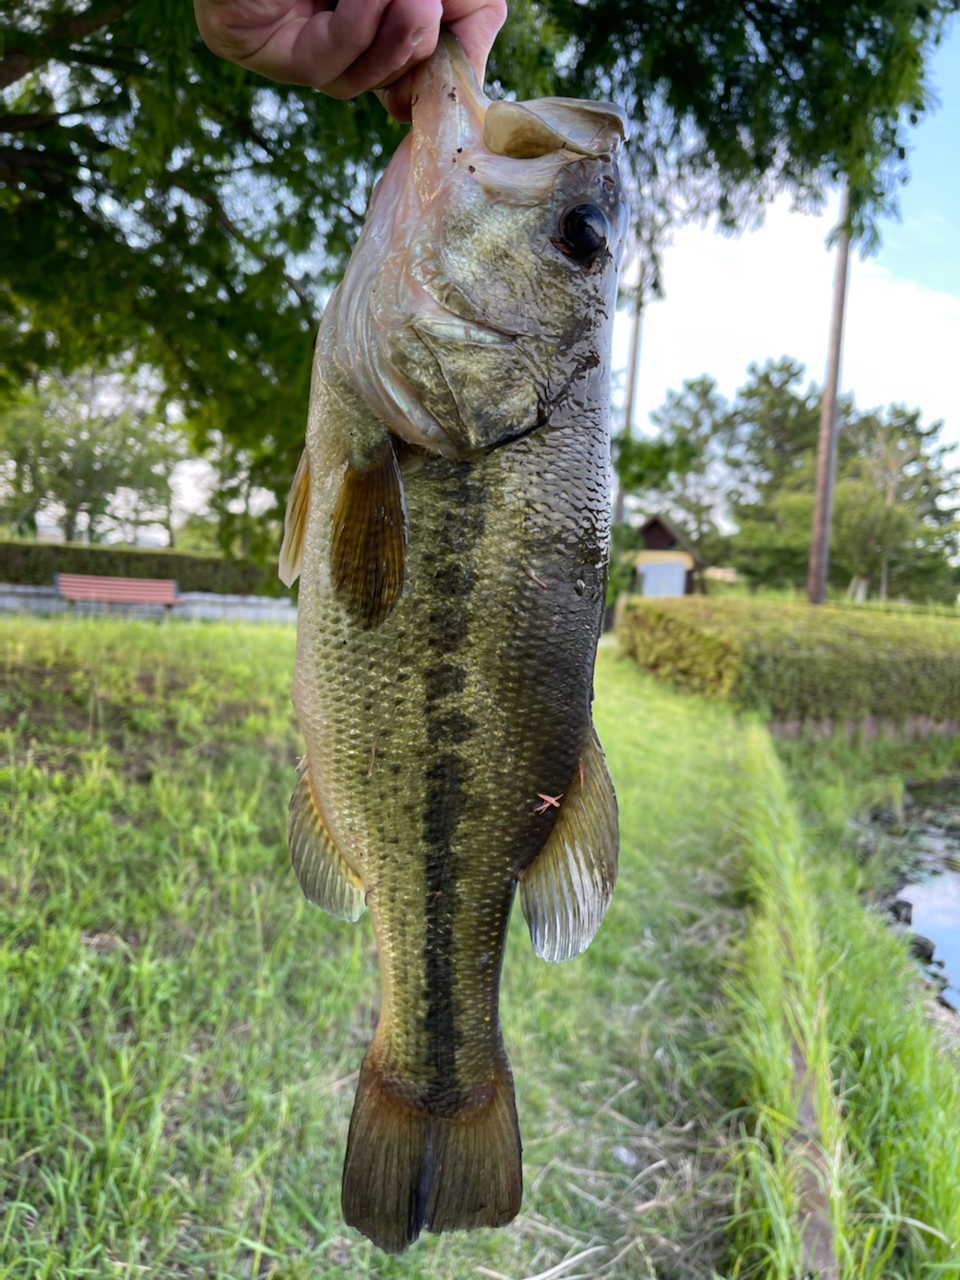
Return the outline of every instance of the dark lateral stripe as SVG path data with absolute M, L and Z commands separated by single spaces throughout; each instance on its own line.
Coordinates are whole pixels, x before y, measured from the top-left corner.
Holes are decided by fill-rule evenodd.
M 458 696 L 466 686 L 467 672 L 455 655 L 469 633 L 471 596 L 477 580 L 471 561 L 477 555 L 485 518 L 483 489 L 474 482 L 473 466 L 461 463 L 458 493 L 445 515 L 433 555 L 429 644 L 444 657 L 428 673 L 425 710 L 427 738 L 439 751 L 425 775 L 427 785 L 422 825 L 425 861 L 426 933 L 424 962 L 426 1063 L 429 1079 L 424 1082 L 426 1107 L 441 1113 L 458 1105 L 456 1070 L 457 1036 L 455 929 L 458 864 L 454 849 L 457 832 L 467 803 L 473 766 L 469 754 L 450 749 L 467 743 L 477 727 L 457 706 Z
M 462 758 L 451 753 L 441 756 L 426 773 L 428 783 L 424 828 L 425 853 L 426 927 L 425 978 L 426 994 L 424 1024 L 427 1042 L 427 1065 L 431 1076 L 425 1100 L 430 1107 L 441 1111 L 444 1100 L 452 1104 L 451 1087 L 455 1085 L 456 1051 L 456 1024 L 454 994 L 454 930 L 457 870 L 452 844 L 466 801 L 465 784 L 469 771 Z

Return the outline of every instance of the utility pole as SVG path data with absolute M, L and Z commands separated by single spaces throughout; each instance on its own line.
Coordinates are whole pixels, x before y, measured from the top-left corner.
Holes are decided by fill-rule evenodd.
M 623 438 L 629 438 L 632 429 L 638 369 L 645 265 L 641 258 L 632 322 L 628 363 L 628 377 L 624 417 Z M 618 481 L 613 523 L 617 525 L 624 523 L 624 494 L 622 484 Z
M 832 511 L 837 455 L 837 407 L 844 312 L 848 279 L 849 249 L 848 225 L 851 200 L 850 184 L 848 178 L 845 184 L 841 218 L 842 224 L 839 240 L 827 378 L 822 401 L 818 447 L 814 516 L 808 574 L 808 599 L 811 604 L 821 604 L 825 601 L 829 558 Z

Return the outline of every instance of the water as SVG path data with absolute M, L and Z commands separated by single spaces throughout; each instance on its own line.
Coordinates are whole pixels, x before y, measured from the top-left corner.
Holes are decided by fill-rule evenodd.
M 913 908 L 911 930 L 928 938 L 936 944 L 934 960 L 946 962 L 944 972 L 952 978 L 947 996 L 954 1003 L 960 1002 L 960 875 L 950 871 L 944 871 L 920 882 L 905 885 L 898 893 L 898 897 L 910 902 Z
M 960 779 L 950 779 L 939 783 L 915 784 L 905 794 L 902 821 L 891 811 L 875 811 L 867 822 L 854 824 L 858 841 L 866 849 L 882 845 L 896 857 L 904 882 L 893 897 L 909 902 L 913 906 L 910 930 L 931 940 L 935 945 L 934 961 L 943 962 L 942 972 L 950 977 L 947 998 L 960 1005 Z M 930 969 L 931 974 L 938 973 L 939 964 Z

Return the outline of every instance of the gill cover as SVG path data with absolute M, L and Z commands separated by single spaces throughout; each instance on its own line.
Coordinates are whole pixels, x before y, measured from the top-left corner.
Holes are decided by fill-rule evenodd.
M 627 212 L 616 166 L 616 153 L 624 134 L 624 117 L 617 106 L 561 99 L 542 99 L 527 103 L 491 102 L 482 91 L 457 41 L 448 34 L 417 74 L 413 95 L 412 128 L 376 188 L 367 221 L 338 293 L 336 357 L 348 381 L 389 430 L 407 442 L 451 458 L 468 457 L 547 421 L 553 404 L 590 371 L 582 353 L 596 349 L 591 326 L 604 322 L 613 304 Z M 566 253 L 559 227 L 566 207 L 595 209 L 603 243 L 588 263 Z

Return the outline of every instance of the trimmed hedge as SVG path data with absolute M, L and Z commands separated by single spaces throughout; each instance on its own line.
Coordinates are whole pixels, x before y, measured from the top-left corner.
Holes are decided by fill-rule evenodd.
M 289 594 L 279 579 L 275 569 L 266 569 L 251 562 L 227 560 L 217 556 L 189 554 L 158 548 L 124 548 L 108 545 L 8 541 L 0 543 L 0 582 L 25 585 L 50 586 L 57 572 L 136 578 L 175 579 L 181 592 L 283 596 Z
M 869 716 L 903 725 L 909 717 L 928 717 L 939 724 L 960 719 L 960 619 L 931 616 L 893 615 L 835 607 L 733 598 L 694 597 L 659 599 L 626 596 L 619 603 L 616 629 L 620 645 L 643 669 L 683 690 L 725 697 L 741 709 L 758 711 L 776 722 L 858 721 Z

